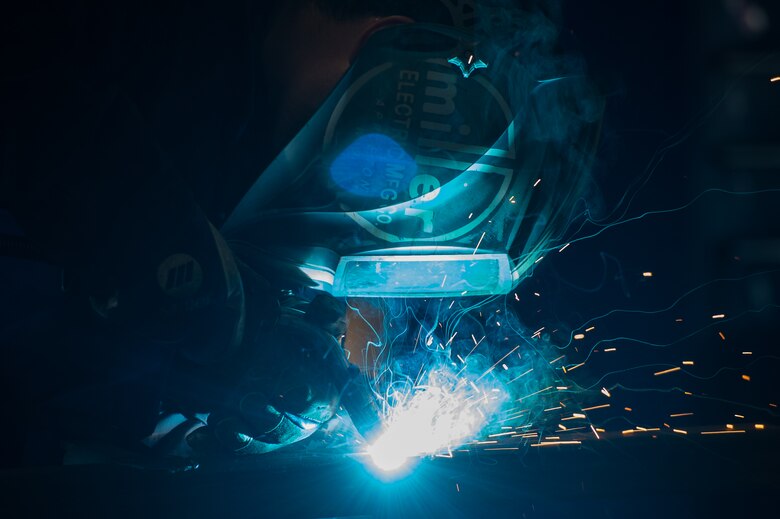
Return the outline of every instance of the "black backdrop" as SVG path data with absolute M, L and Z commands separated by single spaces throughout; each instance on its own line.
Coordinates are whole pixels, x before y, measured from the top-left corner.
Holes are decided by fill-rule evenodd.
M 270 515 L 334 516 L 463 514 L 468 516 L 561 517 L 740 516 L 770 504 L 778 488 L 777 416 L 766 404 L 780 401 L 777 362 L 770 358 L 777 347 L 777 308 L 777 274 L 709 285 L 680 307 L 681 315 L 738 314 L 748 309 L 767 308 L 685 341 L 683 351 L 708 368 L 735 367 L 734 376 L 712 379 L 698 387 L 701 392 L 757 405 L 756 420 L 767 424 L 764 436 L 690 440 L 671 437 L 612 440 L 583 450 L 533 452 L 527 456 L 433 460 L 408 483 L 380 486 L 347 460 L 329 461 L 282 456 L 226 472 L 172 474 L 110 467 L 54 467 L 2 471 L 3 508 L 33 515 L 264 517 Z M 564 2 L 564 29 L 572 32 L 608 99 L 603 136 L 595 171 L 601 187 L 604 207 L 612 207 L 649 166 L 655 171 L 632 205 L 627 216 L 682 206 L 710 187 L 746 192 L 780 187 L 780 84 L 768 80 L 780 74 L 779 42 L 780 6 L 771 1 L 665 1 L 661 2 L 579 1 Z M 530 329 L 552 323 L 570 327 L 615 308 L 664 308 L 690 288 L 719 278 L 740 278 L 780 267 L 780 198 L 776 193 L 745 196 L 709 193 L 684 210 L 617 226 L 590 240 L 581 241 L 540 266 L 533 278 L 520 287 L 517 311 Z M 12 327 L 22 319 L 44 319 L 41 301 L 58 282 L 58 272 L 2 260 L 3 327 Z M 618 336 L 628 327 L 638 336 L 647 330 L 671 341 L 679 336 L 669 325 L 628 318 L 603 322 L 604 336 Z M 769 357 L 751 368 L 751 386 L 737 376 L 748 368 L 740 357 L 723 353 L 718 331 L 738 343 L 734 351 L 748 349 Z M 665 400 L 639 395 L 633 400 L 650 415 L 668 411 Z M 697 426 L 713 425 L 723 402 L 703 407 Z M 642 356 L 622 360 L 616 368 L 642 363 Z M 658 151 L 675 142 L 657 163 Z M 534 291 L 545 296 L 528 305 Z

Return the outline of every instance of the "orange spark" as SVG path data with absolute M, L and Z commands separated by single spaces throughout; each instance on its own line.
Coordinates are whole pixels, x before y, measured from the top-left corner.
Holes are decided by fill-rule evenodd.
M 665 370 L 664 370 L 657 372 L 654 373 L 654 376 L 657 376 L 673 372 L 678 371 L 682 368 L 679 367 L 676 367 Z

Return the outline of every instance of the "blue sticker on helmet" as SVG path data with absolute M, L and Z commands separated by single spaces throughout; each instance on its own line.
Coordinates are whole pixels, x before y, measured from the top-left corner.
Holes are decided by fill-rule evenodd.
M 393 200 L 398 190 L 391 187 L 407 185 L 416 174 L 417 165 L 411 156 L 396 142 L 388 136 L 377 133 L 371 133 L 360 137 L 347 147 L 333 162 L 330 169 L 331 178 L 340 187 L 355 195 L 371 198 L 380 198 L 384 200 Z

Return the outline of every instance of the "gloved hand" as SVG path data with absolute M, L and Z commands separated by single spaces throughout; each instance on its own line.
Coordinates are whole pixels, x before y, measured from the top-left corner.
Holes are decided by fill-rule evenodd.
M 340 341 L 345 331 L 345 306 L 329 295 L 320 295 L 308 304 L 304 303 L 294 306 L 289 299 L 275 323 L 257 332 L 245 346 L 250 351 L 246 361 L 246 367 L 225 404 L 209 416 L 207 430 L 200 430 L 187 441 L 195 449 L 206 447 L 239 454 L 267 452 L 299 441 L 308 437 L 334 416 L 342 393 L 349 383 L 353 374 Z M 203 438 L 207 432 L 212 437 L 209 442 Z

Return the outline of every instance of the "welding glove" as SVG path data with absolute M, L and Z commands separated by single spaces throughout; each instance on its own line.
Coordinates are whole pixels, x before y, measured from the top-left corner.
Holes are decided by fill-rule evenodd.
M 246 369 L 238 378 L 234 390 L 229 393 L 224 403 L 208 417 L 208 426 L 186 439 L 194 449 L 206 453 L 216 450 L 236 454 L 257 454 L 271 451 L 307 438 L 333 417 L 338 407 L 341 394 L 348 383 L 351 373 L 340 339 L 345 332 L 345 309 L 343 304 L 324 294 L 307 303 L 289 295 L 282 299 L 283 307 L 274 323 L 260 329 L 246 340 Z

